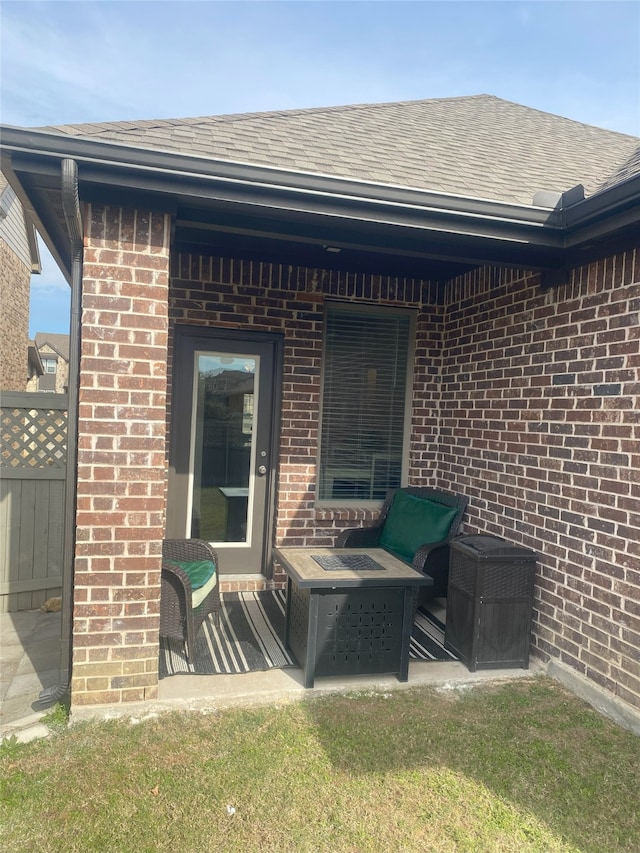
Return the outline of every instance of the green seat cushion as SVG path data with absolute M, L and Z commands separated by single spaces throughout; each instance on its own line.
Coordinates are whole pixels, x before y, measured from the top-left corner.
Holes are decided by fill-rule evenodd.
M 207 597 L 217 584 L 217 577 L 214 571 L 214 573 L 210 579 L 200 588 L 192 592 L 192 609 L 196 609 Z
M 379 544 L 408 562 L 412 562 L 415 553 L 421 545 L 438 542 L 447 538 L 452 523 L 457 513 L 457 509 L 426 499 L 419 498 L 402 491 L 396 491 L 380 537 Z
M 214 563 L 209 560 L 190 562 L 171 560 L 164 560 L 167 562 L 182 569 L 188 576 L 191 583 L 192 591 L 198 590 L 206 584 L 215 573 L 216 569 Z

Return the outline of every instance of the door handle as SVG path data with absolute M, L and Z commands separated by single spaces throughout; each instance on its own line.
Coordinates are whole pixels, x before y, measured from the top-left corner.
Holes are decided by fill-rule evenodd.
M 260 465 L 258 468 L 258 474 L 263 475 L 264 475 L 267 473 L 267 469 L 265 465 Z

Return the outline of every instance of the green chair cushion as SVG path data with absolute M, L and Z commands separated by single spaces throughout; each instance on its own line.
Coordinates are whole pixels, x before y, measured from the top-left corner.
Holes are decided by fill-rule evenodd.
M 191 562 L 187 562 L 172 560 L 164 560 L 167 562 L 182 569 L 188 576 L 191 583 L 192 591 L 198 590 L 206 584 L 215 573 L 216 569 L 212 561 L 206 560 Z
M 457 513 L 457 509 L 426 499 L 419 498 L 402 491 L 396 491 L 378 543 L 407 562 L 412 562 L 415 553 L 421 545 L 442 541 L 447 538 L 452 523 Z
M 214 573 L 210 579 L 200 588 L 192 592 L 192 609 L 196 609 L 207 597 L 217 584 L 217 577 L 214 571 Z

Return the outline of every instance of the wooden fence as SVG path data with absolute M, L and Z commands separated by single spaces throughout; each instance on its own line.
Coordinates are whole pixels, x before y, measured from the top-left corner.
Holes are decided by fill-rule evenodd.
M 59 394 L 3 392 L 0 403 L 0 612 L 10 612 L 38 608 L 47 598 L 61 594 L 64 535 L 64 505 L 67 456 L 67 416 L 68 396 Z

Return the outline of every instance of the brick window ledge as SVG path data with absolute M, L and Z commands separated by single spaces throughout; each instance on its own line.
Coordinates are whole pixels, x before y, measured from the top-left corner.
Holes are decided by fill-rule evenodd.
M 329 506 L 316 506 L 314 512 L 315 521 L 346 521 L 350 522 L 365 521 L 372 521 L 378 518 L 381 507 L 378 506 L 374 507 L 370 506 L 351 506 L 347 507 Z

